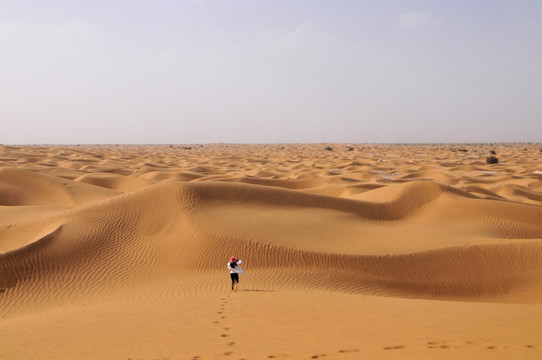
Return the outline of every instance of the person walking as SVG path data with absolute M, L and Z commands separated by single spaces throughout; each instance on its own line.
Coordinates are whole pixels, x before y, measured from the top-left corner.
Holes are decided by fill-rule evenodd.
M 236 259 L 233 255 L 227 265 L 227 267 L 229 270 L 232 283 L 232 291 L 237 291 L 237 287 L 239 282 L 239 276 L 240 274 L 244 274 L 244 271 L 240 265 L 241 263 L 242 265 L 242 260 L 238 259 Z

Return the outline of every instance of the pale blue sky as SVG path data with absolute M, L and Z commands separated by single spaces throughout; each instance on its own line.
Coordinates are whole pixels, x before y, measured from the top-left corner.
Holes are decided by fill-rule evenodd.
M 198 143 L 221 142 L 250 143 L 310 142 L 542 142 L 542 1 L 250 1 L 246 0 L 150 1 L 28 1 L 0 1 L 0 143 Z

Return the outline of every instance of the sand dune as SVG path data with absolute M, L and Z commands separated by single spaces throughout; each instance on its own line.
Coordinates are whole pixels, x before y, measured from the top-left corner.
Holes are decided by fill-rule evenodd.
M 78 177 L 74 180 L 80 182 L 98 186 L 123 192 L 127 192 L 135 190 L 146 186 L 152 183 L 142 178 L 138 177 L 133 177 L 107 173 L 89 173 Z
M 76 206 L 90 203 L 113 196 L 119 193 L 100 187 L 86 185 L 62 178 L 50 176 L 30 171 L 7 167 L 0 169 L 0 205 L 9 206 L 34 205 L 71 206 Z
M 542 288 L 542 154 L 535 145 L 499 145 L 494 148 L 501 159 L 498 165 L 485 165 L 486 145 L 465 145 L 462 152 L 449 145 L 351 145 L 330 144 L 285 145 L 214 145 L 196 146 L 0 146 L 0 315 L 2 319 L 0 358 L 69 358 L 103 359 L 136 358 L 200 359 L 327 358 L 335 359 L 382 358 L 539 358 L 542 354 L 540 331 Z M 247 272 L 237 293 L 230 293 L 225 261 L 232 255 L 242 258 Z

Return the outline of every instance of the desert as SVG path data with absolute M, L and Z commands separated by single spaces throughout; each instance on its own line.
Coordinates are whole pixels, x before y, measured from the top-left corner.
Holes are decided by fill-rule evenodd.
M 538 144 L 307 144 L 104 145 L 0 145 L 0 359 L 9 359 L 368 359 L 538 359 L 542 357 L 542 147 Z M 231 256 L 242 259 L 245 272 L 233 293 L 226 264 Z M 488 165 L 486 158 L 492 149 L 499 161 Z

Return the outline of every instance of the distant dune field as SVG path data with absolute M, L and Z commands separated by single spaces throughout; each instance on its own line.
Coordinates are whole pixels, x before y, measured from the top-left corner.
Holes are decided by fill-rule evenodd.
M 461 359 L 542 359 L 542 144 L 395 145 L 321 144 L 257 145 L 200 145 L 0 146 L 0 359 Z M 231 255 L 243 259 L 244 270 L 238 291 L 233 293 L 226 264 Z M 489 150 L 495 150 L 499 164 L 485 164 Z

